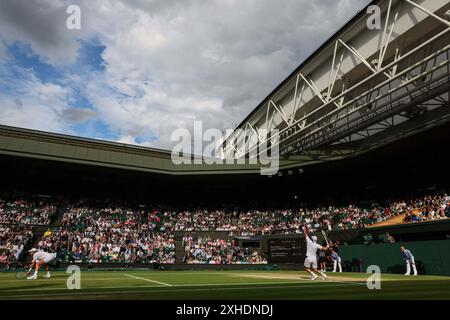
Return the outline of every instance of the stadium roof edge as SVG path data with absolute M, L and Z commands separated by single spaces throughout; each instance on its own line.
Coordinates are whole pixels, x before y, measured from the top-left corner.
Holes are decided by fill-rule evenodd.
M 232 174 L 259 174 L 262 167 L 261 164 L 243 163 L 225 163 L 227 162 L 209 164 L 205 161 L 198 165 L 194 160 L 202 157 L 191 155 L 192 164 L 184 164 L 176 165 L 172 160 L 171 151 L 153 148 L 79 137 L 63 134 L 53 133 L 4 125 L 0 125 L 0 155 L 22 157 L 79 164 L 116 168 L 137 171 L 141 171 L 173 175 Z M 279 164 L 280 170 L 295 168 L 300 166 L 302 159 L 294 158 L 288 159 L 280 159 Z M 316 163 L 312 160 L 309 164 Z
M 83 142 L 101 145 L 104 146 L 108 145 L 114 147 L 118 147 L 127 148 L 131 150 L 136 150 L 153 152 L 161 155 L 170 156 L 171 152 L 168 150 L 143 146 L 129 144 L 97 139 L 75 136 L 66 134 L 56 133 L 38 130 L 5 125 L 0 124 L 0 131 L 13 133 L 22 134 L 33 136 L 47 136 L 50 138 L 65 139 L 78 142 Z

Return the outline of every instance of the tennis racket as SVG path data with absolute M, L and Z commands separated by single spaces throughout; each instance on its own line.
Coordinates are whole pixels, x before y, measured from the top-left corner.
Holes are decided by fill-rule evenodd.
M 329 245 L 328 238 L 327 240 L 326 232 L 323 230 L 321 231 L 327 244 L 328 245 Z
M 28 276 L 28 272 L 24 271 L 17 271 L 15 275 L 16 279 L 24 279 Z

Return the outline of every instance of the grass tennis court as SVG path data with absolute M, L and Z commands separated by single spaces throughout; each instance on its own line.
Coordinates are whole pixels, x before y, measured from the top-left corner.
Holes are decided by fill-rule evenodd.
M 17 279 L 14 272 L 0 272 L 0 299 L 142 299 L 252 299 L 256 300 L 275 299 L 450 299 L 450 277 L 426 276 L 408 277 L 401 275 L 382 274 L 381 290 L 369 290 L 366 285 L 367 274 L 355 273 L 328 274 L 330 279 L 311 281 L 305 272 L 293 271 L 82 271 L 81 276 L 81 290 L 68 290 L 66 284 L 69 274 L 54 271 L 51 279 L 42 278 L 43 272 L 38 280 Z

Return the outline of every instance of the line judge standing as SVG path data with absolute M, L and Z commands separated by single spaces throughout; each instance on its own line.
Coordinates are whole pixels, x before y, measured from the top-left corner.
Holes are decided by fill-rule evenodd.
M 407 249 L 403 246 L 401 246 L 401 250 L 402 256 L 406 263 L 406 271 L 405 275 L 410 275 L 411 271 L 411 266 L 413 271 L 414 276 L 417 276 L 417 270 L 414 257 L 410 250 Z

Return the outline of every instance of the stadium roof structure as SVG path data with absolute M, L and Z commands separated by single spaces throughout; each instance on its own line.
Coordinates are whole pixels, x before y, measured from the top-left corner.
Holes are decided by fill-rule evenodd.
M 263 154 L 269 146 L 276 144 L 280 152 L 279 169 L 283 170 L 355 156 L 431 128 L 450 122 L 450 0 L 375 0 L 346 24 L 305 61 L 256 107 L 224 142 L 219 149 L 221 159 L 240 159 Z M 175 175 L 230 174 L 260 174 L 261 164 L 186 164 L 176 165 L 172 160 L 170 151 L 6 126 L 0 126 L 0 154 Z M 376 4 L 380 9 L 381 24 L 379 29 L 369 29 L 368 19 L 372 17 L 366 10 Z M 279 132 L 266 136 L 259 134 L 264 130 L 271 132 L 275 129 Z M 249 134 L 254 134 L 257 139 L 247 139 Z
M 294 159 L 300 157 L 307 157 L 303 164 L 313 161 L 325 161 L 352 156 L 363 153 L 450 121 L 450 2 L 446 0 L 375 0 L 352 19 L 304 62 L 258 105 L 223 143 L 219 150 L 223 157 L 261 156 L 270 146 L 277 145 L 282 159 Z M 382 19 L 378 28 L 373 22 L 377 12 Z

